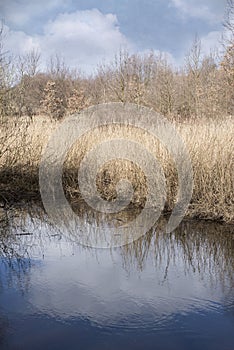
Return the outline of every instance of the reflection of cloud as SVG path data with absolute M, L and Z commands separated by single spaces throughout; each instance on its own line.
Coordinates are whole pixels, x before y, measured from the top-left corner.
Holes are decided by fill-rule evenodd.
M 8 30 L 8 35 L 6 47 L 10 51 L 16 54 L 23 53 L 35 48 L 39 50 L 43 57 L 47 58 L 53 54 L 57 53 L 63 57 L 68 65 L 89 70 L 93 68 L 103 59 L 111 59 L 120 47 L 130 48 L 130 44 L 123 34 L 120 32 L 116 16 L 112 14 L 103 14 L 96 9 L 84 11 L 78 11 L 71 13 L 66 13 L 58 15 L 54 20 L 50 20 L 44 27 L 43 34 L 31 35 L 25 33 L 21 31 Z
M 153 253 L 149 255 L 143 272 L 139 273 L 133 269 L 128 275 L 123 268 L 121 257 L 118 251 L 101 250 L 97 252 L 78 249 L 75 253 L 68 244 L 61 243 L 61 245 L 47 244 L 47 252 L 45 252 L 45 264 L 38 272 L 38 269 L 32 270 L 31 283 L 30 303 L 40 312 L 63 319 L 78 317 L 87 318 L 104 326 L 120 324 L 124 327 L 124 321 L 128 322 L 128 327 L 161 327 L 161 322 L 168 320 L 175 312 L 186 313 L 200 309 L 215 308 L 215 301 L 220 302 L 221 292 L 217 289 L 211 294 L 211 289 L 208 282 L 208 278 L 205 278 L 206 283 L 199 278 L 199 274 L 191 273 L 185 275 L 184 270 L 184 262 L 179 249 L 176 253 L 175 262 L 169 266 L 167 281 L 162 283 L 167 261 L 166 255 L 162 261 L 162 265 L 155 267 L 153 263 Z M 141 324 L 143 315 L 147 315 L 147 325 Z M 134 320 L 129 324 L 132 317 Z
M 228 290 L 232 284 L 233 268 L 233 250 L 229 239 L 232 232 L 230 227 L 200 224 L 196 222 L 185 223 L 170 238 L 159 230 L 157 235 L 153 237 L 146 237 L 136 245 L 110 250 L 94 250 L 81 247 L 74 242 L 75 236 L 68 232 L 63 232 L 49 225 L 47 216 L 39 211 L 38 215 L 32 220 L 28 214 L 22 222 L 20 215 L 15 224 L 20 224 L 20 232 L 33 232 L 33 235 L 20 237 L 23 249 L 28 247 L 27 251 L 32 259 L 31 269 L 25 272 L 27 292 L 22 300 L 15 298 L 9 292 L 8 310 L 20 310 L 21 318 L 26 318 L 33 313 L 38 315 L 43 314 L 61 321 L 69 321 L 69 319 L 87 319 L 104 327 L 115 326 L 127 329 L 134 327 L 155 330 L 161 329 L 171 320 L 178 315 L 186 316 L 190 313 L 220 312 L 223 302 L 224 290 Z M 144 270 L 138 270 L 138 263 L 142 261 L 144 255 Z M 84 223 L 82 219 L 79 226 L 81 230 Z M 25 280 L 21 279 L 22 287 Z M 168 270 L 165 278 L 166 266 Z

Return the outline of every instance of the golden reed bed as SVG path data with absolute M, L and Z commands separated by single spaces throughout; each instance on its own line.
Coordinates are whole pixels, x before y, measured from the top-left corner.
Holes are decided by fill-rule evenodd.
M 172 121 L 185 143 L 191 159 L 194 175 L 194 186 L 192 199 L 187 212 L 188 216 L 231 222 L 234 220 L 233 200 L 234 138 L 234 122 L 232 116 L 215 120 L 204 119 L 181 122 Z M 38 171 L 42 153 L 51 135 L 61 121 L 57 121 L 43 116 L 37 116 L 32 119 L 24 117 L 17 120 L 13 118 L 1 122 L 0 175 L 0 198 L 7 201 L 10 194 L 12 199 L 16 198 L 26 199 L 33 193 L 39 196 Z M 104 140 L 115 138 L 122 138 L 136 141 L 140 143 L 155 156 L 163 167 L 167 185 L 167 192 L 166 211 L 170 211 L 173 207 L 176 200 L 177 186 L 177 174 L 172 160 L 166 149 L 155 139 L 146 132 L 136 128 L 115 125 L 113 126 L 94 129 L 79 140 L 68 153 L 64 166 L 63 182 L 66 195 L 73 202 L 79 201 L 80 196 L 77 180 L 77 173 L 79 165 L 85 154 L 95 145 Z M 108 163 L 101 169 L 97 177 L 97 187 L 105 200 L 112 200 L 116 195 L 115 186 L 122 177 L 130 180 L 134 189 L 133 204 L 137 206 L 143 206 L 147 192 L 144 174 L 133 162 L 116 160 Z

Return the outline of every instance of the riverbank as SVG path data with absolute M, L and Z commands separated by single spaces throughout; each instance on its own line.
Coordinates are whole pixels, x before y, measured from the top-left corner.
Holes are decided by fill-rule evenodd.
M 234 222 L 233 204 L 234 192 L 233 175 L 234 161 L 233 157 L 234 151 L 234 118 L 228 117 L 215 120 L 206 119 L 194 120 L 182 122 L 172 121 L 184 142 L 189 153 L 193 169 L 194 188 L 191 202 L 187 211 L 187 217 L 209 219 L 217 221 Z M 39 167 L 42 154 L 50 137 L 61 121 L 56 121 L 47 117 L 37 116 L 32 119 L 25 117 L 16 119 L 10 118 L 3 123 L 0 136 L 1 140 L 0 159 L 0 200 L 2 204 L 21 200 L 40 199 L 39 180 Z M 136 141 L 140 143 L 157 158 L 161 165 L 165 175 L 167 187 L 167 196 L 165 211 L 170 212 L 175 205 L 178 186 L 178 180 L 176 170 L 173 161 L 167 151 L 159 142 L 146 132 L 132 127 L 124 127 L 116 125 L 112 127 L 95 129 L 81 137 L 68 153 L 63 168 L 63 182 L 65 194 L 71 202 L 76 204 L 82 199 L 77 182 L 77 172 L 82 159 L 94 146 L 105 140 L 120 138 Z M 116 185 L 121 178 L 128 179 L 132 184 L 134 191 L 131 206 L 143 207 L 147 193 L 145 178 L 142 170 L 131 162 L 115 160 L 106 164 L 97 175 L 97 187 L 101 194 L 102 198 L 111 201 L 116 197 Z

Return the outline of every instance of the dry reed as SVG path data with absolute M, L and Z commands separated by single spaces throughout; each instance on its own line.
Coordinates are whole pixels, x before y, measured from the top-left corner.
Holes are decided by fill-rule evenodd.
M 181 123 L 174 121 L 176 128 L 184 141 L 189 152 L 192 163 L 194 175 L 194 185 L 193 196 L 187 212 L 188 216 L 233 222 L 234 218 L 233 209 L 233 183 L 234 125 L 232 117 L 213 121 L 209 119 L 192 120 Z M 0 134 L 1 143 L 0 156 L 0 197 L 7 200 L 9 193 L 16 199 L 19 192 L 21 198 L 27 197 L 28 192 L 39 195 L 38 171 L 42 153 L 52 133 L 60 122 L 43 116 L 38 116 L 33 119 L 24 117 L 17 120 L 12 118 L 2 123 Z M 165 174 L 167 186 L 167 197 L 166 210 L 171 211 L 175 203 L 178 183 L 177 174 L 173 162 L 168 153 L 159 142 L 146 132 L 136 128 L 114 125 L 93 130 L 79 139 L 69 152 L 65 161 L 63 181 L 66 195 L 73 201 L 79 200 L 81 196 L 77 182 L 77 173 L 80 163 L 84 156 L 94 146 L 105 140 L 116 138 L 122 138 L 136 141 L 140 143 L 156 157 L 162 166 Z M 147 192 L 144 174 L 132 161 L 116 160 L 105 164 L 97 176 L 97 186 L 103 198 L 111 201 L 116 195 L 115 185 L 122 178 L 126 178 L 132 183 L 134 190 L 132 204 L 136 206 L 143 206 Z

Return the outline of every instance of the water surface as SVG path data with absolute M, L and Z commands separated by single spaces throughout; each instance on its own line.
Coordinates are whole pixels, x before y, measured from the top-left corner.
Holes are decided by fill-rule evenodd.
M 24 350 L 49 349 L 54 350 L 71 349 L 153 349 L 172 350 L 193 349 L 234 350 L 234 293 L 233 289 L 234 253 L 233 227 L 185 220 L 173 234 L 166 234 L 161 224 L 135 243 L 122 247 L 113 249 L 94 249 L 82 246 L 72 237 L 51 226 L 40 209 L 27 212 L 20 209 L 1 214 L 0 255 L 0 349 L 20 349 Z

